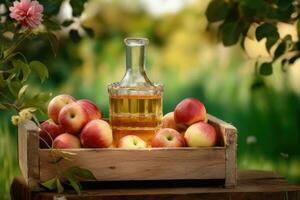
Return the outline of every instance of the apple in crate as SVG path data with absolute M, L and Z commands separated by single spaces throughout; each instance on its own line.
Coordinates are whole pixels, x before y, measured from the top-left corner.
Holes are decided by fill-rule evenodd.
M 206 110 L 204 104 L 197 100 L 198 99 L 191 98 L 187 98 L 183 100 L 176 106 L 174 113 L 174 118 L 176 123 L 179 124 L 192 125 L 193 123 L 206 120 L 206 114 L 207 116 Z
M 64 106 L 61 110 L 59 114 L 58 120 L 61 127 L 62 127 L 63 131 L 74 135 L 78 134 L 81 130 L 87 123 L 89 119 L 88 113 L 77 103 L 75 102 L 69 104 Z
M 208 147 L 213 146 L 216 144 L 217 138 L 217 134 L 215 129 L 212 125 L 202 122 L 197 122 L 189 127 L 186 131 L 184 135 L 185 141 L 186 139 L 187 146 L 192 147 Z
M 133 149 L 146 148 L 147 146 L 146 142 L 139 137 L 135 135 L 129 135 L 122 137 L 119 141 L 117 146 L 119 147 L 117 148 L 129 149 Z
M 153 147 L 184 147 L 185 145 L 185 140 L 182 134 L 175 130 L 170 128 L 162 128 L 164 129 L 160 129 L 154 136 L 152 140 L 151 145 Z
M 87 123 L 83 129 L 80 135 L 80 140 L 83 147 L 90 148 L 106 148 L 111 146 L 113 141 L 112 130 L 110 126 L 106 121 L 100 119 L 96 119 Z
M 40 139 L 40 147 L 42 148 L 46 148 L 52 145 L 52 141 L 59 135 L 63 132 L 60 126 L 53 121 L 52 119 L 49 119 L 41 123 L 40 129 L 41 128 L 39 135 L 42 139 Z
M 187 128 L 187 126 L 183 124 L 177 124 L 175 121 L 174 116 L 174 112 L 170 112 L 166 114 L 165 114 L 162 119 L 162 128 L 171 128 L 177 130 L 178 132 L 182 132 L 186 130 Z
M 102 118 L 102 114 L 99 108 L 96 104 L 91 101 L 87 99 L 80 99 L 82 100 L 78 100 L 77 103 L 87 112 L 89 117 L 89 121 L 93 120 L 94 119 L 100 119 Z
M 79 138 L 71 134 L 67 133 L 60 134 L 62 135 L 57 136 L 53 142 L 53 148 L 61 149 L 65 149 L 80 148 L 80 142 Z
M 75 102 L 75 98 L 74 98 L 71 96 L 66 94 L 62 94 L 57 96 L 56 96 L 49 102 L 48 107 L 48 114 L 49 118 L 50 118 L 56 123 L 58 123 L 58 118 L 60 111 L 65 105 Z

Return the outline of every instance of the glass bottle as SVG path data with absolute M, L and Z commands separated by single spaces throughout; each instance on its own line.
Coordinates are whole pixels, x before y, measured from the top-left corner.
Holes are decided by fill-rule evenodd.
M 127 38 L 124 40 L 126 47 L 126 73 L 121 81 L 108 85 L 108 89 L 110 101 L 110 106 L 109 119 L 113 132 L 114 142 L 116 145 L 121 137 L 128 135 L 136 135 L 143 139 L 149 145 L 152 138 L 156 131 L 161 127 L 162 111 L 162 103 L 163 85 L 151 82 L 147 76 L 145 69 L 145 56 L 148 43 L 148 39 L 144 38 Z

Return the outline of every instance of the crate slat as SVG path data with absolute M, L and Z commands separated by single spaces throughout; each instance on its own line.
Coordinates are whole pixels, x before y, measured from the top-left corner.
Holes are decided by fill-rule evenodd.
M 66 151 L 76 153 L 75 159 L 71 162 L 66 160 L 62 160 L 58 162 L 59 169 L 62 170 L 66 169 L 71 166 L 79 166 L 90 169 L 94 174 L 98 180 L 104 181 L 123 180 L 165 180 L 196 179 L 225 179 L 225 148 L 219 147 L 213 147 L 211 148 L 189 148 L 163 149 L 145 149 L 135 150 L 113 149 L 91 149 L 77 150 L 71 149 Z M 55 174 L 55 166 L 51 162 L 51 157 L 50 150 L 45 149 L 41 149 L 39 153 L 40 161 L 40 180 L 44 181 L 54 176 Z

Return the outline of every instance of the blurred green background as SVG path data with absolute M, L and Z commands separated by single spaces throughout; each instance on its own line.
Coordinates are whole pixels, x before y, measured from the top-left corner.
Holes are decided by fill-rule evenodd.
M 125 53 L 123 41 L 124 37 L 147 37 L 150 41 L 147 59 L 147 73 L 152 81 L 161 82 L 165 85 L 164 102 L 164 113 L 172 111 L 177 103 L 186 97 L 194 97 L 205 103 L 208 112 L 236 126 L 238 130 L 238 169 L 252 169 L 273 170 L 286 177 L 292 182 L 300 184 L 300 152 L 299 148 L 300 136 L 300 73 L 299 62 L 290 67 L 286 73 L 281 72 L 279 64 L 274 70 L 274 74 L 268 77 L 261 77 L 255 74 L 255 60 L 248 57 L 246 53 L 241 50 L 240 46 L 226 48 L 217 43 L 214 33 L 206 31 L 207 23 L 204 12 L 209 1 L 205 0 L 198 1 L 162 0 L 153 2 L 149 0 L 133 1 L 107 1 L 91 0 L 87 5 L 84 13 L 81 19 L 76 19 L 86 26 L 95 29 L 95 38 L 84 37 L 77 43 L 72 42 L 67 36 L 65 30 L 58 33 L 60 45 L 56 56 L 54 56 L 48 44 L 38 40 L 25 44 L 22 50 L 29 59 L 39 59 L 49 67 L 50 77 L 42 86 L 33 80 L 34 87 L 49 91 L 55 95 L 61 93 L 68 93 L 77 98 L 89 98 L 98 104 L 106 117 L 108 117 L 108 105 L 107 84 L 118 81 L 122 78 L 125 68 Z M 17 129 L 11 125 L 10 118 L 11 113 L 1 113 L 0 126 L 0 194 L 4 199 L 9 198 L 9 188 L 13 177 L 19 174 L 17 158 Z M 68 5 L 64 3 L 58 20 L 67 19 L 71 11 Z M 255 46 L 251 47 L 255 52 Z M 41 120 L 46 118 L 42 115 Z

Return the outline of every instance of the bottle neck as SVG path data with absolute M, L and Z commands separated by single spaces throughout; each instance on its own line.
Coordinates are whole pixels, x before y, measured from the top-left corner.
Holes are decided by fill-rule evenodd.
M 145 62 L 146 48 L 148 44 L 148 40 L 144 38 L 127 38 L 126 40 L 125 38 L 126 50 L 126 71 L 125 75 L 122 80 L 121 79 L 120 85 L 125 86 L 146 86 L 153 85 L 147 76 L 145 70 Z
M 128 46 L 127 44 L 126 49 L 126 71 L 129 72 L 129 71 L 132 73 L 144 73 L 145 71 L 145 56 L 146 46 Z

